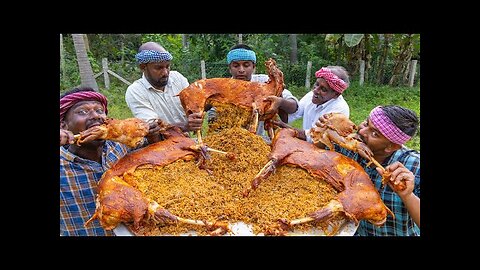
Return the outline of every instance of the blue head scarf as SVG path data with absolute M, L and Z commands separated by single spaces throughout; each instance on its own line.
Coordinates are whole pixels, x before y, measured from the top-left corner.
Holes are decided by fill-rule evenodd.
M 239 49 L 234 49 L 230 51 L 229 52 L 227 55 L 227 64 L 229 64 L 233 61 L 253 61 L 253 63 L 256 63 L 256 55 L 254 51 L 241 48 L 237 48 Z
M 143 50 L 136 54 L 135 58 L 136 58 L 138 64 L 153 62 L 170 61 L 173 59 L 172 55 L 168 52 L 160 52 L 153 50 Z

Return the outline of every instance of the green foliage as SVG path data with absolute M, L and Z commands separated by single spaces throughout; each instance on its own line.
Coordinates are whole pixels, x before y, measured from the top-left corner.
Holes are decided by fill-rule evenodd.
M 66 52 L 64 56 L 65 65 L 65 69 L 64 72 L 60 72 L 60 89 L 61 91 L 67 89 L 73 88 L 75 85 L 79 85 L 80 83 L 80 77 L 78 65 L 74 51 L 72 55 L 72 53 Z
M 348 47 L 352 47 L 356 46 L 360 43 L 364 36 L 364 34 L 344 34 L 344 41 L 347 46 Z
M 279 65 L 279 67 L 282 71 L 284 74 L 284 82 L 287 88 L 290 88 L 291 86 L 298 85 L 304 85 L 305 83 L 306 71 L 306 63 L 305 65 L 301 64 L 291 64 L 287 65 Z
M 89 34 L 88 38 L 91 50 L 95 59 L 101 62 L 101 58 L 107 58 L 110 62 L 120 61 L 129 62 L 134 61 L 134 57 L 141 43 L 142 35 L 140 34 Z
M 306 87 L 302 86 L 298 86 L 292 85 L 291 87 L 287 87 L 288 90 L 296 97 L 300 100 L 304 95 L 308 93 L 311 89 L 307 89 Z

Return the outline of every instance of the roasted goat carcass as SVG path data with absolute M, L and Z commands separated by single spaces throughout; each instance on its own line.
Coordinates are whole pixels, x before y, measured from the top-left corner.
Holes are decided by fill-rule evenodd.
M 226 104 L 232 104 L 249 110 L 253 112 L 252 122 L 249 129 L 252 133 L 256 132 L 258 121 L 264 121 L 267 127 L 269 122 L 274 118 L 278 111 L 269 111 L 271 103 L 263 100 L 265 98 L 272 95 L 280 97 L 284 88 L 284 80 L 283 73 L 276 65 L 275 60 L 269 59 L 264 63 L 270 80 L 266 83 L 253 82 L 228 78 L 215 78 L 199 80 L 191 84 L 179 93 L 181 103 L 187 115 L 194 113 L 203 113 L 205 105 L 213 101 Z M 273 130 L 269 130 L 269 134 L 273 136 Z
M 323 180 L 330 184 L 339 192 L 334 200 L 322 208 L 312 213 L 307 217 L 291 221 L 282 220 L 282 225 L 287 227 L 306 222 L 327 220 L 332 217 L 335 212 L 342 212 L 350 219 L 357 223 L 361 220 L 366 220 L 376 225 L 381 225 L 386 221 L 387 213 L 393 214 L 385 205 L 382 201 L 380 196 L 368 175 L 358 163 L 351 159 L 339 153 L 333 151 L 321 149 L 308 142 L 296 138 L 298 132 L 293 129 L 283 128 L 277 132 L 272 143 L 272 150 L 270 154 L 270 160 L 254 178 L 250 187 L 244 191 L 244 195 L 248 196 L 251 191 L 257 188 L 261 181 L 265 179 L 274 171 L 276 167 L 288 164 L 305 169 L 313 176 Z
M 357 133 L 358 129 L 357 125 L 350 120 L 347 116 L 341 113 L 328 113 L 321 117 L 315 124 L 316 126 L 309 130 L 313 143 L 316 144 L 320 142 L 329 147 L 330 150 L 334 151 L 333 142 L 344 148 L 358 153 L 362 157 L 369 161 L 369 162 L 382 169 L 383 172 L 382 177 L 382 182 L 383 186 L 391 177 L 391 172 L 387 171 L 373 156 L 372 152 L 369 148 L 360 138 Z M 403 191 L 406 187 L 405 182 L 400 182 L 395 188 Z
M 133 223 L 134 228 L 138 228 L 142 221 L 151 220 L 159 224 L 171 222 L 181 222 L 190 224 L 206 226 L 212 230 L 211 234 L 222 234 L 228 231 L 228 224 L 221 222 L 213 222 L 194 220 L 179 217 L 172 214 L 167 210 L 160 207 L 158 203 L 145 197 L 136 187 L 135 179 L 131 175 L 138 166 L 164 166 L 179 160 L 189 161 L 200 158 L 201 149 L 196 148 L 195 141 L 185 136 L 178 127 L 171 126 L 162 133 L 166 140 L 155 143 L 131 153 L 118 160 L 110 169 L 105 172 L 100 181 L 98 187 L 97 206 L 95 214 L 86 222 L 85 226 L 94 219 L 97 218 L 105 229 L 110 230 L 116 227 L 119 223 L 123 222 L 128 224 Z
M 76 136 L 78 145 L 87 142 L 99 139 L 110 140 L 122 143 L 132 148 L 137 147 L 143 140 L 149 131 L 149 124 L 141 119 L 135 118 L 130 118 L 122 120 L 109 118 L 101 125 L 94 126 L 84 131 L 80 132 L 80 134 Z

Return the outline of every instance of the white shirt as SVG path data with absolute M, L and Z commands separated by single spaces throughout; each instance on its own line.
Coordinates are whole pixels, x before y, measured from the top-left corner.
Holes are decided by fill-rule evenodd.
M 299 118 L 303 117 L 303 123 L 302 127 L 305 131 L 307 136 L 307 141 L 311 141 L 308 130 L 315 126 L 315 122 L 323 115 L 331 112 L 338 113 L 342 113 L 348 117 L 349 117 L 349 107 L 347 103 L 344 99 L 342 95 L 328 101 L 323 104 L 319 105 L 312 103 L 313 91 L 309 91 L 299 102 L 298 105 L 298 109 L 295 113 L 289 114 L 288 121 L 290 123 Z
M 126 103 L 135 117 L 146 121 L 159 118 L 163 121 L 170 124 L 179 123 L 187 124 L 187 118 L 178 96 L 176 96 L 180 91 L 189 86 L 188 80 L 183 75 L 176 71 L 170 71 L 168 82 L 163 91 L 154 88 L 147 80 L 144 73 L 141 78 L 132 83 L 127 89 L 125 96 Z

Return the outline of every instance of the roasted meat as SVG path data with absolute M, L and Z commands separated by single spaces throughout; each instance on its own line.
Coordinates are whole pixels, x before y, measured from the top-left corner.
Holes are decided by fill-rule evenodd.
M 255 133 L 259 119 L 267 122 L 272 119 L 277 115 L 277 111 L 268 112 L 271 103 L 263 100 L 270 95 L 281 96 L 284 86 L 284 80 L 282 71 L 276 65 L 275 60 L 270 59 L 265 62 L 269 79 L 268 83 L 253 82 L 228 78 L 215 78 L 199 80 L 191 84 L 179 93 L 180 100 L 187 116 L 193 113 L 202 113 L 206 105 L 213 101 L 221 103 L 232 104 L 247 109 L 253 113 L 252 122 L 249 130 Z
M 87 142 L 99 139 L 116 141 L 124 144 L 128 146 L 133 148 L 138 146 L 142 142 L 144 138 L 148 133 L 149 129 L 149 124 L 142 120 L 137 118 L 130 118 L 122 120 L 109 118 L 102 125 L 94 126 L 86 130 L 81 132 L 77 140 L 77 144 L 81 144 Z
M 178 127 L 171 126 L 161 132 L 166 140 L 155 143 L 131 153 L 118 160 L 110 169 L 105 172 L 100 181 L 98 187 L 97 206 L 95 214 L 86 222 L 85 226 L 94 219 L 97 218 L 105 229 L 110 230 L 114 228 L 120 223 L 133 224 L 134 228 L 138 228 L 142 222 L 153 221 L 158 224 L 164 224 L 170 222 L 180 222 L 197 225 L 206 226 L 212 230 L 212 234 L 225 233 L 228 229 L 227 224 L 220 222 L 213 222 L 192 220 L 172 215 L 168 210 L 161 208 L 159 204 L 152 200 L 148 199 L 136 188 L 137 184 L 135 179 L 131 176 L 137 167 L 156 166 L 164 166 L 179 160 L 189 161 L 202 158 L 201 151 L 203 150 L 195 148 L 195 141 L 185 136 Z
M 252 182 L 252 186 L 245 190 L 244 195 L 248 196 L 251 191 L 257 188 L 261 181 L 265 179 L 274 171 L 276 167 L 284 165 L 291 165 L 305 169 L 312 175 L 329 183 L 338 191 L 337 197 L 326 206 L 310 214 L 308 218 L 303 218 L 298 221 L 282 221 L 283 224 L 292 225 L 312 221 L 321 221 L 329 218 L 336 212 L 342 212 L 350 219 L 357 223 L 361 220 L 366 220 L 377 225 L 382 225 L 386 220 L 387 213 L 393 214 L 384 204 L 372 181 L 362 167 L 355 161 L 337 152 L 321 149 L 308 142 L 296 138 L 296 130 L 284 128 L 277 132 L 272 143 L 272 151 L 270 154 L 270 160 L 258 174 Z

